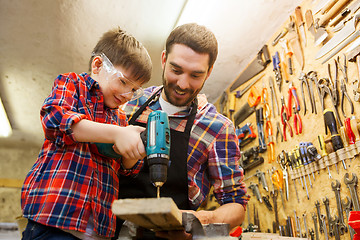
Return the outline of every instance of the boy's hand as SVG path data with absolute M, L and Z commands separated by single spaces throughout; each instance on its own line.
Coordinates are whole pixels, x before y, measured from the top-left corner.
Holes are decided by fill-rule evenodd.
M 125 168 L 130 168 L 140 159 L 146 157 L 145 147 L 141 139 L 140 134 L 146 129 L 139 126 L 133 126 L 131 125 L 126 127 L 122 127 L 121 130 L 115 137 L 114 144 L 114 150 L 118 152 L 123 158 L 122 163 Z

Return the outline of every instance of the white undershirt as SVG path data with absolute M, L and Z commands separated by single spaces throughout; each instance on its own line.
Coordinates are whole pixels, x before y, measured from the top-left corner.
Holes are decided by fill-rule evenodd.
M 187 109 L 189 107 L 187 106 L 175 106 L 172 104 L 168 102 L 164 99 L 163 99 L 162 95 L 160 95 L 159 102 L 162 109 L 164 111 L 169 115 L 172 115 L 176 113 Z

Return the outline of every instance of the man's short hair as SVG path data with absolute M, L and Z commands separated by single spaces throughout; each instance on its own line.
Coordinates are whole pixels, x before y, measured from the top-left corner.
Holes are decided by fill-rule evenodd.
M 213 32 L 212 32 L 204 26 L 199 25 L 195 23 L 188 23 L 190 24 L 185 24 L 177 27 L 172 31 L 167 39 L 165 48 L 166 52 L 166 57 L 171 51 L 173 45 L 177 44 L 181 44 L 189 47 L 196 52 L 202 54 L 204 53 L 209 55 L 209 68 L 211 68 L 216 60 L 218 52 L 218 44 L 215 36 Z

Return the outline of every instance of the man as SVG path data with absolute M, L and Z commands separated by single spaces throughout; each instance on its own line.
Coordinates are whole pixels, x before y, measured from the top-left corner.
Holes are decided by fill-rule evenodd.
M 148 116 L 151 111 L 160 109 L 168 113 L 171 132 L 171 141 L 170 164 L 167 181 L 161 189 L 161 197 L 172 197 L 179 208 L 183 210 L 196 210 L 204 201 L 209 193 L 211 186 L 213 186 L 215 197 L 221 206 L 213 211 L 199 211 L 194 213 L 203 224 L 212 223 L 229 223 L 231 228 L 240 225 L 243 221 L 245 208 L 249 197 L 246 193 L 246 188 L 243 182 L 243 172 L 238 163 L 240 153 L 233 123 L 228 119 L 216 111 L 215 106 L 207 102 L 205 95 L 199 94 L 206 80 L 210 76 L 218 51 L 217 41 L 213 33 L 203 26 L 195 24 L 185 24 L 174 29 L 170 34 L 166 42 L 166 47 L 161 56 L 163 75 L 163 87 L 151 87 L 146 89 L 144 96 L 135 101 L 128 102 L 124 108 L 131 124 L 146 126 Z M 156 197 L 156 188 L 149 183 L 148 170 L 146 163 L 137 177 L 120 177 L 120 198 L 131 198 Z M 157 233 L 158 236 L 174 239 L 174 232 Z M 144 239 L 154 239 L 149 237 Z

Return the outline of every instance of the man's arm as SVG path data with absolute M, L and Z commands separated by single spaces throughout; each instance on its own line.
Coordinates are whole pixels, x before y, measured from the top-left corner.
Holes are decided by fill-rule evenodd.
M 193 212 L 194 215 L 199 219 L 202 224 L 217 223 L 226 223 L 230 224 L 230 229 L 240 225 L 244 220 L 245 214 L 245 210 L 243 206 L 241 204 L 237 203 L 229 203 L 221 206 L 215 210 L 211 211 L 201 210 L 202 211 Z

